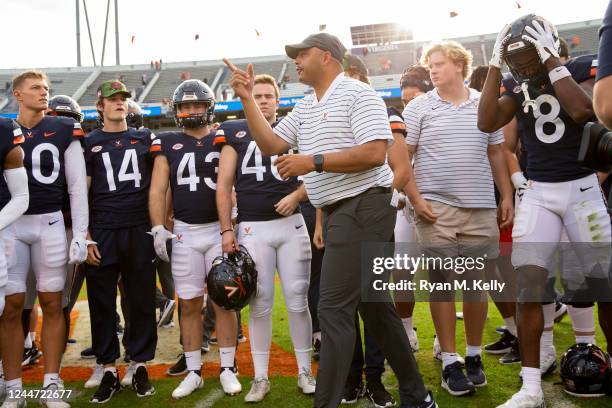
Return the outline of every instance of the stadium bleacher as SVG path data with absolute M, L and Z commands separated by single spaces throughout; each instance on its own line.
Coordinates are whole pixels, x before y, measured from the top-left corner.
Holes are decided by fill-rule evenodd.
M 149 104 L 160 104 L 169 100 L 176 86 L 183 80 L 189 78 L 206 79 L 215 92 L 220 102 L 224 93 L 231 99 L 232 92 L 222 92 L 229 89 L 229 71 L 220 60 L 170 63 L 165 63 L 161 71 L 155 71 L 148 65 L 114 66 L 102 67 L 101 72 L 78 100 L 81 106 L 92 108 L 95 102 L 97 88 L 103 81 L 111 79 L 123 79 L 129 89 L 140 95 L 145 87 L 142 82 L 143 73 L 148 82 L 159 72 L 159 76 L 142 101 Z M 429 43 L 422 40 L 402 43 L 353 48 L 351 52 L 362 57 L 368 67 L 372 84 L 375 89 L 398 88 L 399 76 L 404 68 L 417 62 L 423 49 Z M 296 97 L 312 91 L 310 88 L 298 82 L 298 76 L 293 62 L 284 55 L 275 55 L 250 58 L 242 58 L 232 60 L 238 67 L 244 69 L 249 62 L 254 64 L 255 73 L 267 73 L 273 76 L 281 86 L 281 97 Z M 602 20 L 591 20 L 580 22 L 558 25 L 559 35 L 568 42 L 570 53 L 575 56 L 596 52 L 598 43 L 598 30 Z M 64 94 L 73 95 L 89 76 L 94 72 L 94 68 L 73 68 L 62 69 L 56 68 L 45 70 L 50 80 L 51 94 Z M 496 38 L 496 32 L 480 35 L 452 39 L 461 43 L 473 53 L 473 66 L 486 64 Z M 14 113 L 18 108 L 10 93 L 0 89 L 0 113 Z M 5 86 L 19 70 L 0 70 L 0 88 Z

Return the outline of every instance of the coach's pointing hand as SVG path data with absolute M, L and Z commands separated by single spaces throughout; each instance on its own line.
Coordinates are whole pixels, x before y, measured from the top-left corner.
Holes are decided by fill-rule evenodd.
M 252 93 L 254 85 L 254 72 L 252 64 L 248 64 L 246 72 L 236 67 L 232 62 L 225 58 L 222 60 L 232 73 L 230 84 L 236 96 L 242 99 L 246 99 L 252 96 Z

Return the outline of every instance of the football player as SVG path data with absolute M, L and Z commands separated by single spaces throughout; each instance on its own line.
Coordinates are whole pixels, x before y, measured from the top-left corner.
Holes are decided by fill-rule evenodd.
M 183 398 L 204 386 L 201 376 L 202 312 L 206 275 L 216 257 L 222 254 L 220 242 L 221 231 L 215 203 L 216 177 L 221 146 L 225 143 L 225 137 L 211 130 L 215 101 L 213 91 L 200 80 L 187 80 L 177 87 L 173 95 L 173 108 L 177 126 L 184 130 L 177 132 L 164 132 L 152 144 L 151 151 L 155 158 L 152 185 L 149 202 L 155 250 L 162 261 L 168 262 L 167 241 L 172 239 L 171 269 L 180 304 L 180 322 L 182 339 L 188 374 L 171 395 L 176 399 Z M 221 364 L 220 379 L 224 392 L 229 395 L 236 395 L 242 391 L 235 365 L 236 340 L 237 328 L 236 313 L 214 305 L 217 321 L 217 334 Z M 171 186 L 174 221 L 173 234 L 163 226 L 166 219 L 166 192 Z
M 20 127 L 13 120 L 0 118 L 0 163 L 2 163 L 2 172 L 7 184 L 11 198 L 9 202 L 0 210 L 0 237 L 3 230 L 21 216 L 28 209 L 29 199 L 27 177 L 27 173 L 23 165 L 23 151 L 19 145 L 25 141 Z M 5 252 L 4 245 L 0 245 L 0 317 L 4 311 L 6 285 L 8 280 L 7 275 L 7 256 Z M 0 360 L 0 399 L 4 398 L 6 391 L 6 384 L 2 364 Z M 0 331 L 7 334 L 8 328 L 2 325 Z
M 277 156 L 264 156 L 251 136 L 246 120 L 235 120 L 222 123 L 216 134 L 223 134 L 227 141 L 221 152 L 217 193 L 217 201 L 224 253 L 237 251 L 240 243 L 246 247 L 255 261 L 258 272 L 258 287 L 256 295 L 250 303 L 249 324 L 250 343 L 255 373 L 252 386 L 245 398 L 245 402 L 261 402 L 269 391 L 268 366 L 272 334 L 272 316 L 275 271 L 278 270 L 289 318 L 290 330 L 298 367 L 298 386 L 304 394 L 314 394 L 316 385 L 311 372 L 311 341 L 312 327 L 307 298 L 309 285 L 311 252 L 309 235 L 298 206 L 299 201 L 305 199 L 305 190 L 294 176 L 284 181 L 274 165 Z M 260 75 L 255 78 L 253 94 L 257 104 L 270 124 L 274 126 L 277 121 L 276 111 L 279 103 L 279 90 L 274 79 L 268 75 Z M 233 185 L 236 192 L 238 214 L 237 235 L 231 225 L 231 194 Z
M 121 382 L 125 386 L 131 386 L 139 397 L 154 395 L 155 389 L 149 381 L 145 363 L 154 358 L 157 339 L 154 299 L 155 291 L 155 255 L 152 238 L 149 234 L 150 226 L 147 206 L 152 167 L 149 150 L 154 134 L 145 128 L 139 130 L 127 127 L 128 101 L 131 95 L 123 83 L 115 80 L 109 80 L 102 83 L 98 89 L 97 109 L 104 124 L 102 129 L 95 129 L 85 140 L 85 154 L 87 165 L 87 179 L 92 199 L 90 238 L 95 242 L 88 245 L 87 264 L 85 268 L 89 304 L 91 316 L 92 345 L 98 364 L 104 365 L 104 373 L 99 386 L 90 401 L 96 403 L 107 402 L 121 389 L 115 365 L 120 351 L 116 330 L 117 324 L 116 304 L 117 284 L 120 276 L 124 286 L 131 325 L 127 341 L 131 361 Z
M 509 123 L 516 114 L 520 129 L 519 136 L 527 155 L 528 182 L 521 172 L 516 172 L 511 176 L 516 189 L 523 193 L 512 232 L 513 244 L 512 262 L 516 271 L 519 291 L 518 306 L 518 334 L 522 363 L 523 387 L 501 407 L 544 407 L 540 375 L 540 339 L 544 326 L 553 325 L 543 312 L 541 301 L 546 300 L 546 282 L 551 268 L 550 264 L 564 227 L 582 264 L 583 282 L 597 299 L 607 300 L 611 291 L 607 277 L 610 236 L 610 222 L 595 173 L 578 165 L 576 158 L 584 124 L 594 116 L 591 98 L 578 83 L 579 75 L 575 67 L 562 65 L 559 59 L 559 40 L 555 27 L 543 18 L 532 14 L 519 18 L 505 28 L 498 34 L 479 106 L 478 125 L 482 131 L 494 131 Z M 610 331 L 611 303 L 600 302 L 598 306 L 605 332 Z M 502 96 L 499 91 L 502 78 L 500 68 L 504 61 L 512 72 L 512 79 L 504 83 Z M 605 333 L 610 347 L 612 335 Z
M 28 184 L 31 200 L 25 215 L 7 229 L 3 238 L 14 257 L 8 269 L 7 297 L 5 314 L 2 318 L 4 327 L 21 327 L 21 315 L 24 305 L 27 275 L 31 267 L 36 276 L 38 296 L 43 312 L 43 328 L 42 342 L 45 352 L 45 370 L 43 388 L 53 390 L 61 387 L 59 369 L 65 343 L 65 323 L 62 307 L 62 292 L 66 279 L 66 263 L 77 264 L 86 259 L 86 234 L 88 222 L 88 209 L 84 159 L 80 142 L 84 134 L 79 123 L 70 118 L 45 116 L 48 107 L 49 91 L 47 78 L 44 73 L 37 71 L 27 71 L 13 78 L 13 94 L 19 105 L 18 121 L 25 138 L 22 146 L 25 153 L 24 164 L 28 174 Z M 22 330 L 17 330 L 15 336 L 3 336 L 3 358 L 8 388 L 21 388 L 21 360 L 24 340 Z M 72 209 L 73 238 L 68 249 L 62 211 L 66 190 L 69 195 Z M 11 199 L 6 184 L 0 179 L 0 202 L 4 204 Z M 60 399 L 42 401 L 48 406 L 63 407 L 70 406 Z

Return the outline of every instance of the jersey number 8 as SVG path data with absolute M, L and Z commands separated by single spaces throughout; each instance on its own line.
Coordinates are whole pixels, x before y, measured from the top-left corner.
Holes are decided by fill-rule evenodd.
M 536 101 L 537 108 L 533 113 L 536 120 L 535 123 L 535 132 L 537 137 L 541 142 L 549 144 L 554 143 L 561 139 L 565 131 L 565 125 L 563 121 L 559 116 L 561 107 L 558 101 L 554 96 L 547 94 L 542 94 L 536 98 L 535 103 Z M 551 135 L 544 132 L 544 127 L 547 122 L 554 126 L 554 131 Z M 541 114 L 541 106 L 546 103 L 550 106 L 550 111 L 546 114 Z

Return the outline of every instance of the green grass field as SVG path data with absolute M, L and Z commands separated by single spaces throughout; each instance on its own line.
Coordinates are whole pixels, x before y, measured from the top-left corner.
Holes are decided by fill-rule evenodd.
M 483 355 L 488 382 L 488 386 L 478 389 L 474 395 L 467 397 L 452 397 L 440 388 L 440 372 L 441 364 L 432 358 L 433 331 L 428 303 L 417 303 L 414 318 L 419 336 L 421 349 L 416 355 L 426 386 L 432 390 L 440 407 L 477 407 L 481 408 L 494 407 L 502 403 L 519 389 L 521 383 L 518 376 L 520 365 L 503 366 L 498 363 L 495 356 Z M 241 377 L 243 392 L 240 396 L 230 397 L 223 396 L 218 378 L 205 378 L 205 385 L 203 389 L 180 401 L 171 399 L 171 393 L 182 378 L 171 378 L 153 381 L 157 391 L 154 397 L 143 399 L 137 398 L 132 390 L 124 390 L 105 405 L 109 407 L 130 407 L 134 406 L 155 407 L 229 407 L 244 406 L 243 398 L 250 386 L 250 378 Z M 297 390 L 295 377 L 271 377 L 272 390 L 263 403 L 256 405 L 262 407 L 312 407 L 312 398 L 301 395 Z M 612 397 L 597 399 L 580 399 L 567 396 L 562 390 L 557 370 L 554 374 L 544 379 L 543 384 L 546 396 L 547 406 L 567 408 L 572 407 L 607 408 L 612 407 Z M 292 352 L 287 316 L 280 286 L 277 283 L 273 316 L 273 342 L 288 352 Z M 569 319 L 567 315 L 562 322 L 555 325 L 555 340 L 558 356 L 573 343 L 573 336 Z M 74 390 L 75 399 L 71 402 L 73 407 L 91 406 L 88 401 L 94 390 L 85 390 L 82 382 L 66 383 L 66 388 Z M 498 336 L 493 329 L 504 323 L 492 302 L 489 306 L 489 317 L 485 331 L 485 343 L 495 340 Z M 384 381 L 394 396 L 398 398 L 396 380 L 389 368 L 384 375 Z M 458 350 L 464 356 L 464 346 L 463 321 L 457 321 L 457 340 Z M 360 400 L 356 407 L 373 406 L 366 400 Z M 603 336 L 598 327 L 597 340 L 599 344 L 604 344 Z M 243 323 L 248 322 L 248 309 L 243 312 Z M 26 388 L 35 388 L 41 385 L 31 384 Z

